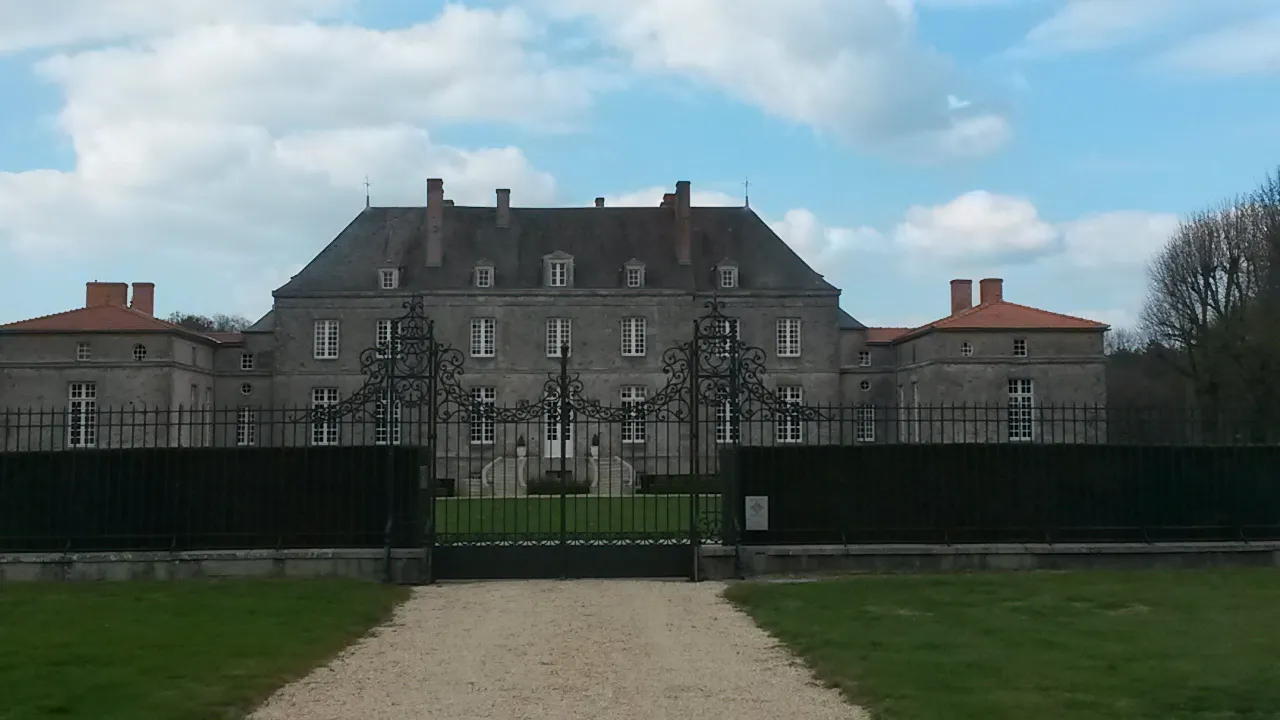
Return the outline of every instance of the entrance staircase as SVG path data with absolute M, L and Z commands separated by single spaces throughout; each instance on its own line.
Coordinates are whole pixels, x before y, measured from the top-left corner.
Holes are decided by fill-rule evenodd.
M 467 485 L 468 495 L 475 497 L 527 497 L 526 485 L 528 478 L 545 477 L 549 472 L 559 470 L 561 462 L 556 458 L 503 456 L 494 459 L 483 468 L 480 478 L 473 478 Z M 574 478 L 588 477 L 591 481 L 591 495 L 611 497 L 633 495 L 635 474 L 632 466 L 618 456 L 607 456 L 602 458 L 582 457 L 566 459 L 564 465 Z

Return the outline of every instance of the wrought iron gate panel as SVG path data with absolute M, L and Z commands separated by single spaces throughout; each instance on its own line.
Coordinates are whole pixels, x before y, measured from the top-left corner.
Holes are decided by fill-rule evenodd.
M 424 493 L 424 541 L 437 577 L 530 577 L 696 575 L 698 546 L 722 540 L 724 516 L 734 523 L 737 513 L 724 505 L 719 453 L 754 437 L 749 424 L 817 420 L 822 411 L 784 398 L 765 382 L 765 352 L 740 341 L 736 318 L 724 314 L 724 303 L 713 299 L 693 322 L 691 338 L 661 353 L 663 380 L 655 391 L 641 384 L 616 389 L 614 373 L 585 377 L 570 368 L 570 349 L 562 346 L 557 369 L 522 389 L 535 397 L 510 403 L 511 377 L 503 389 L 481 377 L 466 383 L 463 353 L 438 339 L 421 296 L 404 303 L 405 313 L 380 334 L 380 343 L 361 352 L 362 387 L 335 404 L 312 410 L 314 422 L 350 415 L 373 422 L 377 441 L 419 446 Z M 618 402 L 601 402 L 587 390 L 602 379 Z

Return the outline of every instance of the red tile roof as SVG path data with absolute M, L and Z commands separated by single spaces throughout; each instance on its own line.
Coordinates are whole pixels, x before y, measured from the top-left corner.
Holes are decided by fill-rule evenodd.
M 216 339 L 207 335 L 195 332 L 131 308 L 114 305 L 91 306 L 2 325 L 0 331 L 39 332 L 177 332 L 212 340 Z
M 908 331 L 900 331 L 896 328 L 869 328 L 868 342 L 895 342 L 918 336 L 933 330 L 1063 330 L 1102 331 L 1108 329 L 1108 325 L 1091 320 L 1053 312 L 1002 300 L 975 305 L 969 309 Z M 887 339 L 875 340 L 874 331 L 880 331 Z

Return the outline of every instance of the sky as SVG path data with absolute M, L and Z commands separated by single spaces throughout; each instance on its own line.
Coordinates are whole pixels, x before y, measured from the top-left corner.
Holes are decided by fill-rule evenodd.
M 585 206 L 601 195 L 611 204 L 656 205 L 678 180 L 691 180 L 694 204 L 749 205 L 842 294 L 841 306 L 867 325 L 918 325 L 948 314 L 950 278 L 1004 277 L 1006 299 L 1127 327 L 1137 320 L 1145 291 L 1146 264 L 1186 215 L 1249 190 L 1280 165 L 1280 7 L 1278 0 L 459 0 L 0 0 L 0 323 L 79 307 L 85 281 L 155 281 L 157 312 L 233 313 L 256 318 L 271 308 L 271 296 L 365 206 L 366 184 L 374 205 L 426 205 L 426 177 L 441 177 L 457 204 L 493 204 L 495 187 L 511 187 L 514 206 Z

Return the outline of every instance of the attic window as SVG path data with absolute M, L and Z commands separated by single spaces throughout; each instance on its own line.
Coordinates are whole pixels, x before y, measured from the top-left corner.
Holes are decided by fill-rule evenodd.
M 141 344 L 136 344 L 133 348 L 133 357 L 135 361 L 145 361 L 147 357 L 147 349 L 145 345 Z
M 548 265 L 548 286 L 553 287 L 568 287 L 569 261 L 565 260 L 551 260 Z
M 381 289 L 386 290 L 397 289 L 399 286 L 399 270 L 394 268 L 385 268 L 379 270 L 379 285 Z
M 641 265 L 629 265 L 624 270 L 626 287 L 631 288 L 640 288 L 644 286 L 644 267 Z
M 1013 355 L 1016 357 L 1025 357 L 1028 355 L 1027 348 L 1027 342 L 1025 338 L 1017 338 L 1013 340 Z
M 961 355 L 965 357 L 969 357 L 973 356 L 974 348 L 970 342 L 962 342 L 960 347 Z
M 85 342 L 77 343 L 76 354 L 76 359 L 79 361 L 87 361 L 91 359 L 91 347 L 89 343 Z
M 719 270 L 719 286 L 722 288 L 736 288 L 738 285 L 738 268 L 731 266 L 722 266 Z
M 493 286 L 494 274 L 494 270 L 492 266 L 484 265 L 476 265 L 474 273 L 474 280 L 476 288 L 490 288 Z

